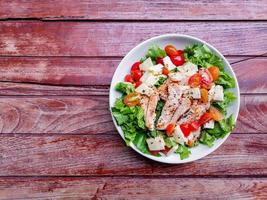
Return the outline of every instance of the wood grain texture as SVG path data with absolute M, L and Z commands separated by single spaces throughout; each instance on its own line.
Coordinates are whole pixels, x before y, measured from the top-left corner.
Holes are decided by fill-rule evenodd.
M 67 94 L 71 94 L 71 90 L 75 94 L 79 95 L 83 94 L 87 94 L 92 91 L 87 88 L 74 87 L 61 87 L 61 93 L 57 87 L 39 86 L 32 85 L 32 91 L 30 91 L 30 85 L 22 85 L 16 84 L 12 87 L 12 83 L 1 83 L 2 82 L 27 82 L 31 83 L 70 86 L 102 85 L 109 85 L 115 70 L 120 62 L 121 58 L 43 58 L 13 57 L 0 57 L 0 93 L 1 95 L 16 94 L 25 95 L 38 93 L 36 95 L 45 94 L 64 94 L 65 89 Z M 241 61 L 247 58 L 241 57 L 227 57 L 232 64 L 232 66 L 238 78 L 241 93 L 267 93 L 267 83 L 266 79 L 267 75 L 267 57 L 256 58 L 243 61 Z M 47 88 L 44 90 L 41 88 Z M 51 91 L 55 90 L 54 93 Z
M 266 165 L 267 159 L 266 155 L 267 147 L 265 134 L 232 134 L 220 148 L 208 156 L 195 162 L 178 165 L 174 165 L 162 164 L 148 160 L 125 145 L 119 134 L 113 135 L 104 135 L 97 135 L 39 136 L 2 136 L 0 140 L 0 155 L 1 159 L 0 166 L 1 167 L 0 176 L 54 176 L 83 176 L 88 175 L 92 176 L 105 175 L 110 175 L 114 176 L 121 175 L 154 175 L 163 176 L 167 175 L 180 176 L 225 176 L 229 175 L 234 176 L 239 175 L 254 176 L 252 175 L 262 176 L 267 176 L 267 169 Z
M 87 19 L 92 20 L 98 19 L 135 20 L 227 20 L 267 20 L 267 8 L 266 1 L 262 0 L 251 0 L 247 1 L 237 0 L 203 1 L 192 1 L 188 0 L 184 1 L 157 0 L 151 1 L 140 0 L 132 2 L 129 2 L 125 0 L 111 0 L 97 1 L 89 0 L 85 1 L 81 0 L 74 1 L 70 0 L 65 0 L 54 2 L 53 0 L 41 1 L 30 0 L 22 2 L 18 0 L 1 0 L 1 5 L 0 18 L 4 19 L 9 18 L 34 18 L 50 20 L 67 19 L 79 19 L 83 20 Z
M 252 23 L 248 22 L 205 22 L 201 23 L 195 22 L 168 22 L 164 23 L 150 22 L 143 23 L 141 22 L 130 23 L 126 22 L 94 22 L 90 23 L 70 22 L 42 22 L 30 21 L 26 22 L 0 22 L 0 55 L 33 56 L 122 56 L 139 43 L 153 36 L 168 33 L 183 33 L 198 37 L 210 43 L 219 49 L 225 55 L 259 55 L 267 53 L 267 40 L 264 39 L 267 37 L 267 22 L 256 22 Z
M 237 178 L 206 179 L 200 178 L 171 178 L 171 177 L 163 179 L 155 178 L 148 179 L 144 178 L 130 178 L 132 179 L 127 178 L 22 178 L 24 179 L 16 178 L 12 179 L 8 178 L 0 178 L 0 198 L 3 199 L 59 199 L 112 199 L 135 199 L 139 200 L 144 199 L 146 200 L 151 199 L 204 199 L 208 200 L 219 199 L 267 199 L 267 178 Z
M 0 133 L 28 133 L 39 134 L 41 133 L 66 134 L 118 134 L 114 126 L 109 109 L 108 100 L 107 96 L 83 96 L 79 97 L 64 96 L 60 97 L 22 97 L 18 98 L 10 97 L 0 97 L 0 108 L 1 112 L 0 119 Z M 267 133 L 267 123 L 266 119 L 267 115 L 267 95 L 241 95 L 241 106 L 237 124 L 234 133 Z

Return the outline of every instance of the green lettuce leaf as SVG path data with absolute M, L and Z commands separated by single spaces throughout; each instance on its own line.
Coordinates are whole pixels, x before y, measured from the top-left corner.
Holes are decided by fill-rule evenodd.
M 213 104 L 212 105 L 220 110 L 220 112 L 224 113 L 225 115 L 226 113 L 227 107 L 233 103 L 236 99 L 236 97 L 233 92 L 225 90 L 224 91 L 224 101 L 220 102 L 213 102 Z
M 151 61 L 156 61 L 157 58 L 162 58 L 166 56 L 166 54 L 165 50 L 161 49 L 158 45 L 154 45 L 150 47 L 146 55 L 147 59 L 149 57 L 153 60 Z
M 202 129 L 201 134 L 200 143 L 207 145 L 210 147 L 213 146 L 213 143 L 216 139 L 223 138 L 229 133 L 233 130 L 234 126 L 234 120 L 233 115 L 229 116 L 229 117 L 222 120 L 218 122 L 215 122 L 214 127 L 213 129 Z
M 153 85 L 157 88 L 158 88 L 168 79 L 165 77 L 160 77 L 159 80 Z
M 205 45 L 197 44 L 193 44 L 195 45 L 187 46 L 184 50 L 184 54 L 186 61 L 189 61 L 199 66 L 203 67 L 216 66 L 220 68 L 220 70 L 223 70 L 223 62 L 221 58 L 214 53 Z
M 142 152 L 146 154 L 150 154 L 149 150 L 148 149 L 146 141 L 147 137 L 148 136 L 144 133 L 137 133 L 134 140 L 133 139 L 133 144 Z
M 115 88 L 116 90 L 125 94 L 128 94 L 135 91 L 135 89 L 134 85 L 130 83 L 120 82 L 116 84 Z
M 187 147 L 183 145 L 179 145 L 178 150 L 177 148 L 176 153 L 180 155 L 180 159 L 182 160 L 188 158 L 191 153 L 190 149 Z
M 174 139 L 173 137 L 164 137 L 165 144 L 168 148 L 172 148 L 172 147 L 177 145 L 177 144 Z
M 220 71 L 220 75 L 218 80 L 215 83 L 220 85 L 224 87 L 225 89 L 230 88 L 234 88 L 235 86 L 235 82 L 234 78 L 229 75 L 229 74 L 224 71 Z

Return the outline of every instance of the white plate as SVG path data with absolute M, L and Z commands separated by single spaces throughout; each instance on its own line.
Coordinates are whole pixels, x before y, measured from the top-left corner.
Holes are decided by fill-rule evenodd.
M 236 123 L 239 110 L 240 102 L 240 95 L 238 83 L 235 75 L 229 63 L 221 53 L 216 49 L 212 46 L 206 42 L 197 38 L 191 36 L 178 34 L 166 34 L 149 39 L 141 43 L 132 49 L 122 60 L 116 70 L 113 76 L 110 88 L 109 98 L 110 108 L 113 106 L 117 98 L 121 97 L 121 93 L 117 92 L 114 88 L 115 88 L 116 83 L 123 81 L 126 74 L 128 74 L 133 63 L 141 59 L 145 55 L 151 45 L 156 44 L 163 48 L 168 44 L 172 44 L 178 49 L 184 49 L 187 45 L 196 44 L 204 44 L 208 46 L 213 52 L 223 59 L 225 70 L 235 78 L 236 87 L 232 90 L 235 94 L 237 98 L 233 105 L 228 108 L 228 114 L 233 114 Z M 214 146 L 210 148 L 204 145 L 198 145 L 197 147 L 191 148 L 191 155 L 187 159 L 181 160 L 178 154 L 173 154 L 167 157 L 157 157 L 150 155 L 145 154 L 136 148 L 134 144 L 130 145 L 135 151 L 144 156 L 148 158 L 159 162 L 166 163 L 174 164 L 183 163 L 194 161 L 204 157 L 216 150 L 227 138 L 229 134 L 222 139 L 217 140 L 214 142 Z M 124 139 L 123 133 L 121 129 L 117 124 L 113 116 L 112 117 L 115 125 L 120 135 Z

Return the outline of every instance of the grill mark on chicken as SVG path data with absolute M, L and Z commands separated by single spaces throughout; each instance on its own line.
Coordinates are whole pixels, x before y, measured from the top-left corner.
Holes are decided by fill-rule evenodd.
M 166 127 L 170 122 L 172 118 L 174 113 L 179 105 L 179 100 L 182 94 L 182 92 L 179 88 L 179 85 L 176 83 L 172 83 L 168 84 L 168 93 L 169 95 L 167 100 L 164 106 L 160 117 L 157 124 L 157 129 L 162 130 L 166 129 Z

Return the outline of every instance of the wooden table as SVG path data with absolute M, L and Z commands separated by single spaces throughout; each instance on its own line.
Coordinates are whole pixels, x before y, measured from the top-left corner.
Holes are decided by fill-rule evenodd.
M 161 0 L 132 2 L 111 0 L 95 1 L 70 0 L 56 1 L 51 0 L 41 1 L 0 0 L 0 7 L 0 129 L 0 199 L 9 199 L 152 199 L 267 199 L 267 31 L 267 0 L 260 0 L 180 1 L 165 1 Z M 113 125 L 108 108 L 108 91 L 111 78 L 119 62 L 128 51 L 143 40 L 165 33 L 181 33 L 193 35 L 209 42 L 221 51 L 230 61 L 239 81 L 241 92 L 241 107 L 237 126 L 227 141 L 216 151 L 203 159 L 188 164 L 170 165 L 153 162 L 139 155 L 126 146 Z

